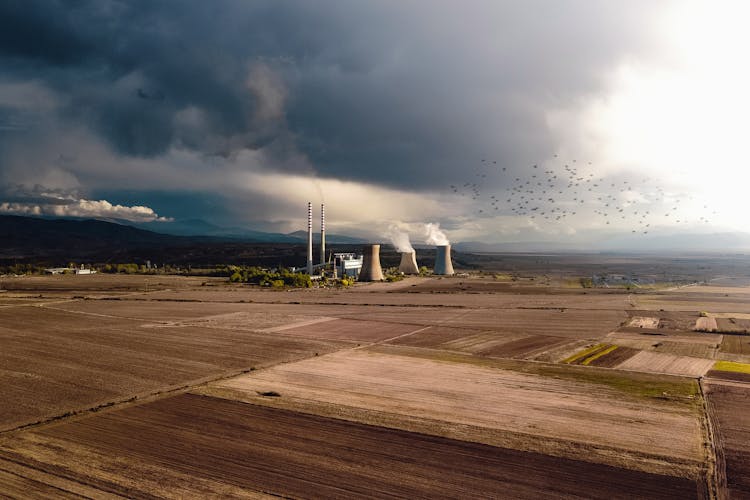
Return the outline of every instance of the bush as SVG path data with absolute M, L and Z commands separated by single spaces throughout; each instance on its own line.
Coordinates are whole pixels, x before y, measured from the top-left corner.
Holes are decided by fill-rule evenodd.
M 283 269 L 277 272 L 271 271 L 266 269 L 255 267 L 241 268 L 232 266 L 226 272 L 233 271 L 229 277 L 230 282 L 237 283 L 247 283 L 278 288 L 286 286 L 307 288 L 312 286 L 312 282 L 309 275 L 302 273 L 298 273 L 292 272 L 287 269 Z

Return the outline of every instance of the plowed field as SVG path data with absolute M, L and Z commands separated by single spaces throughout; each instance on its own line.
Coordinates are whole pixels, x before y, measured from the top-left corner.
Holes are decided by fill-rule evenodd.
M 746 319 L 734 318 L 716 318 L 717 326 L 718 330 L 722 332 L 727 332 L 746 333 L 750 332 L 750 320 Z
M 722 352 L 745 355 L 750 355 L 750 336 L 724 334 L 720 349 Z
M 750 385 L 741 383 L 710 381 L 708 385 L 708 401 L 712 408 L 717 421 L 720 438 L 719 446 L 723 447 L 726 464 L 726 479 L 729 492 L 731 498 L 750 498 Z
M 591 362 L 591 365 L 611 368 L 619 366 L 620 364 L 634 356 L 640 352 L 639 350 L 626 347 L 618 346 L 616 349 L 603 356 L 599 357 Z
M 697 358 L 652 352 L 642 351 L 619 365 L 618 368 L 651 373 L 660 373 L 698 377 L 704 375 L 714 365 L 714 360 Z
M 148 327 L 137 321 L 118 318 L 85 316 L 69 312 L 27 306 L 0 310 L 0 382 L 3 388 L 0 398 L 0 430 L 66 413 L 116 401 L 231 372 L 328 352 L 339 347 L 340 343 L 215 328 L 181 327 Z
M 700 426 L 693 406 L 667 404 L 651 399 L 642 399 L 601 386 L 462 363 L 447 362 L 397 355 L 397 348 L 383 348 L 376 353 L 364 350 L 344 351 L 299 362 L 286 364 L 216 383 L 207 393 L 265 404 L 281 405 L 289 408 L 375 422 L 440 434 L 462 428 L 475 440 L 499 445 L 518 441 L 518 433 L 523 433 L 528 446 L 551 446 L 554 439 L 591 444 L 592 448 L 615 449 L 633 466 L 648 455 L 669 456 L 679 461 L 700 459 Z M 271 391 L 279 393 L 280 398 L 264 398 L 257 394 Z M 561 445 L 560 453 L 566 452 L 565 446 Z
M 296 327 L 284 329 L 283 334 L 315 339 L 342 340 L 369 342 L 381 341 L 423 329 L 420 325 L 346 319 L 337 319 L 330 321 L 322 322 Z
M 698 498 L 703 491 L 694 480 L 652 474 L 385 428 L 188 394 L 57 426 L 11 442 L 0 455 L 40 469 L 54 469 L 56 476 L 71 477 L 89 488 L 132 497 L 161 496 L 180 497 L 186 490 L 196 492 L 216 482 L 225 483 L 225 495 L 261 493 L 289 497 L 349 498 L 358 497 L 455 498 L 499 498 L 580 497 L 582 493 L 588 498 Z M 145 467 L 164 478 L 140 476 Z M 9 476 L 0 472 L 0 489 L 7 487 Z M 47 464 L 37 462 L 35 457 L 44 458 Z M 67 453 L 55 453 L 61 446 Z
M 486 356 L 497 357 L 521 357 L 530 356 L 536 353 L 564 345 L 571 342 L 571 338 L 565 338 L 543 335 L 532 335 L 508 342 L 504 343 L 479 351 L 477 354 Z
M 500 310 L 477 310 L 459 317 L 449 318 L 443 322 L 441 326 L 459 326 L 467 328 L 493 330 L 504 333 L 518 333 L 528 335 L 544 335 L 577 339 L 584 338 L 596 338 L 604 335 L 616 328 L 626 319 L 625 312 L 616 310 L 610 311 L 590 311 L 560 308 L 562 309 L 522 309 Z

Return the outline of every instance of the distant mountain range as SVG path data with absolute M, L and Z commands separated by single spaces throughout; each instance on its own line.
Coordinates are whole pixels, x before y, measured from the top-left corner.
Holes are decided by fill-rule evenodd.
M 277 264 L 279 256 L 285 255 L 297 265 L 304 264 L 304 249 L 302 245 L 307 239 L 306 231 L 298 231 L 290 234 L 272 233 L 214 226 L 203 221 L 183 221 L 175 223 L 156 223 L 140 224 L 136 227 L 121 222 L 87 219 L 58 219 L 5 215 L 0 215 L 0 261 L 45 259 L 55 261 L 62 259 L 86 259 L 107 262 L 154 259 L 163 262 L 200 262 L 223 263 L 239 261 L 252 262 L 259 258 L 268 258 L 272 264 Z M 327 235 L 327 244 L 352 245 L 362 244 L 364 240 L 336 235 Z M 281 248 L 299 247 L 302 257 L 295 256 L 298 251 L 280 250 Z M 156 228 L 172 231 L 171 234 L 153 231 L 145 228 Z M 314 240 L 317 253 L 319 238 L 316 234 Z
M 637 253 L 719 252 L 743 252 L 750 251 L 750 234 L 722 232 L 720 233 L 684 233 L 644 235 L 617 234 L 596 239 L 580 237 L 580 241 L 573 239 L 562 241 L 529 241 L 494 243 L 476 242 L 461 242 L 452 246 L 455 250 L 464 252 L 485 253 L 537 253 L 541 252 L 572 253 L 612 252 Z
M 154 232 L 182 236 L 206 236 L 226 238 L 234 240 L 250 242 L 288 243 L 299 243 L 307 240 L 307 232 L 303 230 L 296 231 L 288 234 L 257 231 L 243 228 L 217 226 L 200 219 L 188 219 L 169 222 L 131 223 L 123 221 L 118 222 Z M 364 239 L 326 233 L 326 241 L 333 244 L 339 243 L 344 244 L 359 244 L 366 243 Z M 316 245 L 320 238 L 320 233 L 314 233 L 313 237 Z
M 200 220 L 138 224 L 138 228 L 118 221 L 71 219 L 58 219 L 3 215 L 0 219 L 0 261 L 6 262 L 20 260 L 27 261 L 77 259 L 100 262 L 144 261 L 186 263 L 230 263 L 237 262 L 276 265 L 282 262 L 292 265 L 304 265 L 307 232 L 297 231 L 288 234 L 219 227 Z M 750 251 L 750 233 L 686 234 L 673 234 L 644 236 L 614 235 L 593 240 L 582 240 L 492 243 L 476 242 L 460 242 L 453 245 L 454 251 L 468 253 L 642 253 L 728 252 L 733 253 Z M 328 251 L 356 251 L 369 241 L 343 235 L 327 234 Z M 316 255 L 319 250 L 319 234 L 314 234 L 314 243 Z M 383 251 L 391 251 L 390 245 L 386 245 Z M 431 247 L 415 245 L 426 250 Z

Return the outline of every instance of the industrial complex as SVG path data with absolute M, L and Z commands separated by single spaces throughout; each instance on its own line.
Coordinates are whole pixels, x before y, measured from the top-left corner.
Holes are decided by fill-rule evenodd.
M 371 244 L 364 247 L 361 254 L 351 253 L 334 253 L 326 259 L 325 204 L 321 203 L 320 222 L 320 260 L 318 264 L 314 264 L 313 245 L 313 213 L 312 202 L 307 202 L 307 255 L 306 272 L 311 276 L 319 276 L 328 271 L 335 277 L 351 276 L 362 282 L 380 281 L 385 279 L 380 260 L 380 244 Z M 454 274 L 451 256 L 451 245 L 436 245 L 436 255 L 433 275 L 449 276 Z M 414 275 L 419 274 L 415 251 L 403 251 L 401 255 L 401 260 L 397 271 L 406 275 Z

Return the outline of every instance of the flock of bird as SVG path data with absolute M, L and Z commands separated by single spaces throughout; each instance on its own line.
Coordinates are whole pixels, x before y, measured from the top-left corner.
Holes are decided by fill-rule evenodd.
M 605 226 L 627 226 L 632 233 L 648 234 L 652 229 L 667 223 L 671 225 L 697 223 L 706 224 L 710 222 L 708 215 L 717 213 L 710 211 L 708 205 L 703 205 L 703 215 L 688 217 L 682 201 L 692 201 L 692 196 L 681 197 L 670 193 L 647 178 L 636 181 L 629 179 L 608 180 L 592 173 L 591 161 L 582 167 L 575 159 L 568 164 L 561 163 L 557 170 L 534 165 L 527 167 L 524 174 L 512 174 L 507 167 L 498 165 L 496 161 L 482 159 L 472 182 L 466 182 L 461 185 L 449 185 L 452 193 L 478 202 L 476 215 L 483 217 L 498 215 L 510 215 L 527 218 L 540 222 L 557 223 L 573 217 L 593 214 Z M 507 187 L 491 193 L 485 188 L 488 177 L 495 183 L 501 183 Z

